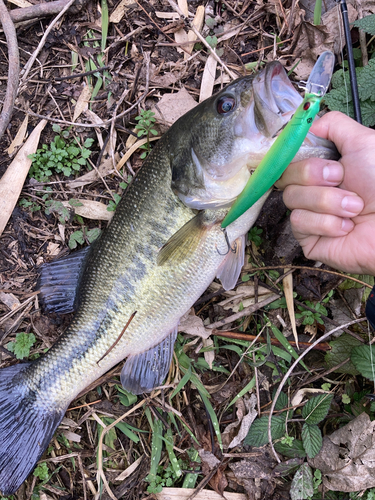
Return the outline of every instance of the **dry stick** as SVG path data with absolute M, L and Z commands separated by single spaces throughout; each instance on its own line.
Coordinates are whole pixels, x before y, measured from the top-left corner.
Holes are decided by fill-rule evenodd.
M 21 8 L 12 10 L 10 13 L 10 17 L 14 23 L 17 23 L 33 19 L 38 19 L 49 16 L 57 14 L 64 8 L 68 0 L 58 0 L 47 3 L 42 3 L 28 7 Z
M 360 318 L 360 319 L 349 322 L 334 329 L 326 333 L 312 344 L 309 348 L 300 355 L 290 367 L 286 373 L 279 386 L 275 394 L 270 410 L 268 425 L 268 437 L 272 451 L 278 463 L 281 462 L 275 450 L 272 442 L 271 427 L 271 420 L 274 409 L 278 398 L 288 378 L 291 374 L 297 364 L 301 361 L 303 357 L 319 343 L 327 338 L 334 333 L 339 330 L 366 320 L 366 318 Z
M 24 85 L 27 77 L 39 53 L 43 47 L 49 34 L 55 25 L 75 1 L 76 0 L 69 0 L 61 11 L 52 21 L 49 25 L 44 34 L 37 47 L 29 60 L 24 67 L 22 71 L 22 75 L 20 83 L 20 89 Z
M 116 420 L 108 426 L 104 427 L 99 440 L 98 449 L 98 472 L 103 481 L 103 482 L 108 493 L 113 500 L 117 500 L 110 488 L 107 481 L 103 471 L 102 465 L 103 461 L 103 439 L 106 433 L 121 421 L 143 405 L 146 401 L 146 399 L 143 399 L 131 409 Z
M 282 269 L 289 270 L 302 270 L 317 271 L 322 273 L 326 273 L 338 276 L 344 279 L 348 279 L 355 282 L 372 289 L 373 287 L 367 283 L 348 275 L 341 273 L 337 271 L 333 271 L 316 267 L 305 266 L 291 265 L 281 265 L 277 266 L 269 266 L 253 268 L 249 269 L 249 273 L 258 272 L 258 271 L 267 270 Z
M 250 334 L 233 331 L 228 331 L 214 330 L 211 335 L 217 336 L 221 336 L 225 338 L 248 341 L 251 342 L 258 337 Z M 331 348 L 328 343 L 323 343 L 318 345 L 316 349 L 324 352 L 328 352 Z M 309 347 L 312 343 L 303 342 L 299 342 L 300 349 L 305 349 Z M 281 345 L 279 341 L 274 338 L 270 339 L 272 345 L 276 345 L 277 346 Z M 266 343 L 268 341 L 262 337 L 259 337 L 258 340 L 262 343 Z M 296 347 L 295 341 L 290 340 L 289 342 L 291 346 Z
M 6 38 L 8 49 L 8 57 L 9 61 L 7 86 L 6 93 L 0 118 L 0 137 L 2 136 L 11 118 L 15 100 L 17 95 L 19 80 L 19 52 L 15 28 L 8 11 L 3 1 L 4 0 L 0 0 L 0 19 Z
M 212 329 L 220 327 L 232 322 L 245 316 L 251 314 L 270 303 L 275 301 L 280 298 L 280 294 L 273 294 L 268 298 L 262 301 L 252 305 L 245 308 L 240 312 L 218 321 L 207 326 L 207 328 Z M 219 334 L 221 332 L 216 332 Z
M 168 2 L 171 6 L 180 16 L 187 23 L 189 27 L 195 34 L 201 42 L 208 50 L 213 57 L 223 68 L 231 78 L 233 80 L 237 78 L 237 75 L 232 72 L 225 64 L 217 54 L 215 50 L 212 48 L 190 20 L 186 17 L 184 15 L 181 10 L 176 3 L 172 0 L 168 0 Z
M 97 364 L 105 358 L 113 349 L 118 343 L 121 339 L 128 327 L 131 322 L 135 316 L 137 312 L 136 310 L 134 313 L 132 313 L 130 317 L 119 336 L 116 340 L 105 353 L 97 362 Z

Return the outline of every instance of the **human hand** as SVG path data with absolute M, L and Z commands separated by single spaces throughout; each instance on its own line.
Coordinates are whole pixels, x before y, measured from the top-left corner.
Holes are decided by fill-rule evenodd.
M 283 199 L 288 208 L 292 210 L 291 222 L 294 235 L 301 245 L 307 258 L 321 261 L 344 272 L 375 275 L 375 131 L 359 124 L 342 113 L 330 112 L 314 123 L 311 130 L 314 134 L 334 142 L 341 155 L 341 160 L 336 161 L 313 158 L 290 164 L 276 186 L 284 190 Z

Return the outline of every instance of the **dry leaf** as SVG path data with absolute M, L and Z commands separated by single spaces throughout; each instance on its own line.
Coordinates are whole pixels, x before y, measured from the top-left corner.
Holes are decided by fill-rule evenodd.
M 363 413 L 343 427 L 332 434 L 323 438 L 323 445 L 318 455 L 314 458 L 308 460 L 309 465 L 317 469 L 320 469 L 323 475 L 323 483 L 326 488 L 330 490 L 346 492 L 352 492 L 375 487 L 375 438 L 374 433 L 375 421 L 371 421 L 367 413 Z
M 291 406 L 296 406 L 300 404 L 303 400 L 306 394 L 314 394 L 329 393 L 329 391 L 326 391 L 322 389 L 306 388 L 297 391 L 295 395 L 293 397 L 291 401 Z
M 19 197 L 24 183 L 30 168 L 32 161 L 28 156 L 34 153 L 37 149 L 41 133 L 48 120 L 41 120 L 37 126 L 36 126 L 23 146 L 19 151 L 7 169 L 0 181 L 0 235 L 1 235 L 11 215 Z
M 90 87 L 87 85 L 85 85 L 79 97 L 75 106 L 74 113 L 72 121 L 75 122 L 82 112 L 86 111 L 88 109 L 88 105 L 92 94 Z
M 199 102 L 201 102 L 208 98 L 212 96 L 214 84 L 216 76 L 217 60 L 210 54 L 206 62 L 202 78 L 201 86 L 200 91 Z
M 11 310 L 15 309 L 20 306 L 21 303 L 17 297 L 11 293 L 8 293 L 0 292 L 0 301 L 4 304 Z
M 290 320 L 292 328 L 293 335 L 295 340 L 297 349 L 299 350 L 298 340 L 298 336 L 296 328 L 295 315 L 294 305 L 293 292 L 293 273 L 288 273 L 283 279 L 283 288 Z M 284 272 L 288 272 L 285 269 Z
M 28 120 L 28 115 L 27 113 L 22 123 L 19 128 L 15 137 L 7 150 L 8 155 L 11 156 L 14 152 L 16 148 L 22 144 L 27 132 Z
M 248 413 L 244 416 L 242 416 L 241 421 L 241 425 L 238 434 L 234 437 L 232 441 L 229 445 L 229 449 L 235 447 L 242 443 L 245 438 L 246 437 L 253 422 L 257 416 L 257 412 L 255 408 L 257 401 L 256 397 L 253 393 L 249 399 L 244 399 L 245 406 Z
M 64 430 L 60 432 L 70 441 L 79 443 L 81 440 L 81 436 L 71 431 L 67 430 Z
M 200 5 L 197 9 L 194 19 L 192 23 L 196 30 L 200 32 L 202 29 L 204 21 L 205 13 L 205 11 L 204 6 Z M 185 49 L 186 51 L 184 55 L 184 59 L 186 60 L 192 52 L 194 47 L 194 43 L 191 44 L 186 46 Z M 188 40 L 194 41 L 197 37 L 193 30 L 189 30 L 188 35 Z
M 110 221 L 114 215 L 113 211 L 107 211 L 107 205 L 99 202 L 88 200 L 78 200 L 83 205 L 79 206 L 74 206 L 74 210 L 75 214 L 88 219 Z M 72 208 L 72 205 L 67 201 L 63 201 L 62 203 L 65 207 Z
M 16 5 L 21 8 L 31 7 L 34 5 L 26 0 L 10 0 L 10 4 L 11 3 L 15 5 Z
M 197 105 L 197 103 L 191 96 L 185 88 L 183 88 L 175 94 L 164 94 L 157 106 L 152 109 L 163 133 L 175 122 L 175 121 Z
M 135 4 L 136 6 L 136 1 L 134 0 L 121 0 L 121 1 L 115 9 L 110 16 L 109 22 L 112 23 L 119 23 L 122 19 L 130 7 Z
M 101 163 L 97 170 L 93 170 L 73 180 L 68 183 L 69 187 L 74 189 L 89 184 L 98 180 L 100 180 L 100 175 L 104 177 L 114 172 L 115 168 L 114 169 L 112 158 L 108 158 Z M 115 157 L 116 164 L 120 158 L 116 152 Z
M 188 500 L 194 490 L 187 488 L 163 488 L 161 492 L 153 494 L 157 500 Z M 223 500 L 223 497 L 214 491 L 204 489 L 194 496 L 194 500 Z M 247 496 L 241 493 L 225 492 L 224 494 L 226 500 L 247 500 Z
M 118 476 L 115 479 L 115 481 L 123 481 L 133 473 L 138 467 L 143 458 L 143 455 L 142 455 Z
M 215 352 L 212 348 L 212 350 L 206 351 L 204 352 L 204 356 L 205 360 L 209 366 L 210 369 L 212 369 L 212 365 L 214 360 L 215 360 Z M 208 347 L 212 347 L 213 345 L 213 340 L 210 338 L 206 338 L 208 339 L 203 339 L 203 345 L 205 348 Z
M 203 323 L 202 319 L 199 317 L 194 315 L 194 311 L 191 315 L 190 311 L 184 315 L 180 320 L 178 328 L 178 332 L 184 332 L 191 335 L 196 336 L 202 337 L 203 339 L 207 339 L 211 335 L 212 331 L 206 328 Z M 190 310 L 193 311 L 193 309 Z
M 220 464 L 220 460 L 214 455 L 210 452 L 203 449 L 201 449 L 197 451 L 203 463 L 207 467 L 208 471 L 210 471 Z
M 301 58 L 302 60 L 294 70 L 294 71 L 300 79 L 307 79 L 317 59 L 322 52 L 326 50 L 332 51 L 338 55 L 345 45 L 345 40 L 343 37 L 343 32 L 342 18 L 337 7 L 333 7 L 321 17 L 322 25 L 316 26 L 308 22 L 302 21 L 299 26 L 295 29 L 294 34 L 293 42 L 296 46 L 294 53 L 296 59 Z M 348 4 L 348 12 L 350 24 L 357 18 L 357 13 L 353 6 Z

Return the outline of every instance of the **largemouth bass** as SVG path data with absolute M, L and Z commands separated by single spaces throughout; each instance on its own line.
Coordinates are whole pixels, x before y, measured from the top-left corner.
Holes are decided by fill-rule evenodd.
M 282 128 L 301 100 L 279 63 L 271 63 L 258 75 L 241 78 L 179 119 L 157 144 L 123 197 L 109 226 L 98 241 L 87 250 L 75 253 L 46 267 L 40 280 L 41 294 L 48 306 L 56 310 L 65 311 L 74 304 L 77 310 L 72 323 L 56 344 L 44 355 L 32 363 L 22 363 L 0 370 L 0 491 L 5 495 L 14 493 L 32 470 L 47 447 L 69 404 L 82 390 L 120 361 L 127 358 L 121 376 L 122 386 L 135 393 L 148 391 L 162 383 L 169 369 L 179 320 L 206 289 L 215 277 L 220 278 L 225 288 L 229 289 L 235 286 L 244 261 L 245 235 L 256 219 L 268 194 L 227 228 L 227 237 L 219 227 L 231 204 L 244 187 L 250 175 L 274 140 L 273 136 Z M 335 155 L 333 145 L 310 135 L 300 152 L 298 157 L 317 156 L 331 157 Z

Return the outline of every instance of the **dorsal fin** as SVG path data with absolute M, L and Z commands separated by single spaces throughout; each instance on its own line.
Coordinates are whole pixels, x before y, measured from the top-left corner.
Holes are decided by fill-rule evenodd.
M 67 256 L 41 266 L 40 273 L 37 283 L 37 290 L 40 290 L 39 298 L 44 308 L 48 312 L 54 312 L 62 314 L 69 313 L 74 311 L 80 279 L 92 247 L 90 246 L 74 252 Z

